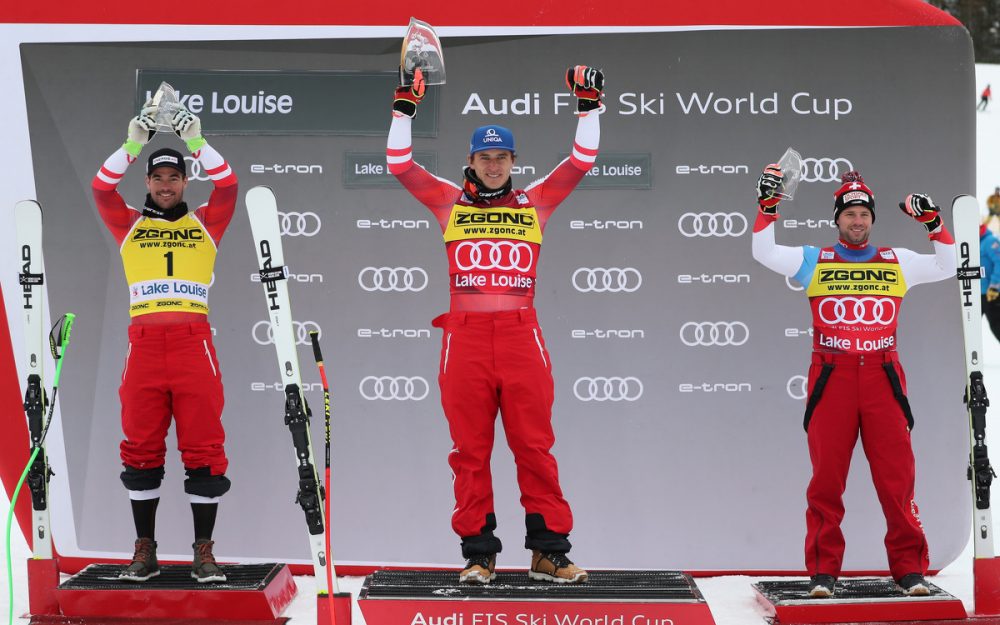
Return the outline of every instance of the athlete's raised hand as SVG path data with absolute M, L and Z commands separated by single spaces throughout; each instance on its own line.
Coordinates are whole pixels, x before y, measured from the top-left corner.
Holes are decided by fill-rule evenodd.
M 139 114 L 131 119 L 128 126 L 127 137 L 124 147 L 132 156 L 137 156 L 141 151 L 142 147 L 148 143 L 156 133 L 156 123 L 155 118 L 157 111 L 157 107 L 148 100 L 141 110 Z
M 192 113 L 185 107 L 181 106 L 175 113 L 171 119 L 171 126 L 177 136 L 184 140 L 190 150 L 193 152 L 200 148 L 205 142 L 202 133 L 200 118 Z
M 940 210 L 928 195 L 916 193 L 908 195 L 903 202 L 899 202 L 899 208 L 905 213 L 910 216 L 923 225 L 929 232 L 933 232 L 941 226 L 942 222 L 939 214 Z
M 566 83 L 568 87 L 578 99 L 578 112 L 584 113 L 601 107 L 602 103 L 603 90 L 605 81 L 603 71 L 599 69 L 584 65 L 578 65 L 566 70 Z
M 779 165 L 773 163 L 766 166 L 756 182 L 756 187 L 760 211 L 766 214 L 776 214 L 777 207 L 781 200 L 780 193 L 783 186 L 783 174 Z
M 412 84 L 408 86 L 399 86 L 396 90 L 393 105 L 393 109 L 394 115 L 400 116 L 415 117 L 417 106 L 422 100 L 426 92 L 426 83 L 422 71 L 419 67 L 415 69 Z

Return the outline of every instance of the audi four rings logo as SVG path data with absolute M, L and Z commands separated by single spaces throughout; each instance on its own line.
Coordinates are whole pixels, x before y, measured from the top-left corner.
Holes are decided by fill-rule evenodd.
M 188 177 L 190 180 L 203 181 L 207 181 L 211 179 L 204 170 L 200 161 L 186 155 L 184 158 L 187 166 Z
M 786 284 L 790 290 L 795 291 L 803 291 L 804 287 L 793 282 L 791 277 L 785 277 Z
M 802 161 L 802 182 L 839 182 L 842 174 L 854 169 L 852 163 L 845 158 L 804 158 Z
M 454 252 L 456 265 L 463 271 L 474 269 L 485 270 L 493 269 L 502 270 L 517 270 L 525 273 L 531 268 L 534 259 L 532 249 L 526 242 L 502 241 L 463 241 L 457 245 Z
M 737 212 L 701 212 L 695 213 L 690 212 L 682 214 L 678 222 L 678 227 L 681 234 L 688 238 L 699 237 L 737 237 L 743 235 L 748 230 L 748 222 L 745 216 Z
M 371 401 L 379 400 L 420 401 L 427 397 L 429 393 L 429 384 L 423 377 L 417 376 L 413 377 L 397 376 L 367 376 L 360 381 L 359 392 L 364 399 Z
M 584 402 L 595 401 L 599 402 L 610 401 L 625 401 L 632 402 L 637 400 L 642 396 L 644 388 L 642 383 L 637 377 L 582 377 L 577 379 L 573 387 L 574 394 L 577 399 Z
M 283 212 L 279 211 L 279 220 L 280 234 L 283 236 L 301 236 L 312 237 L 319 233 L 322 224 L 319 216 L 313 212 Z
M 749 338 L 749 330 L 747 325 L 739 321 L 731 322 L 710 322 L 706 321 L 696 322 L 691 321 L 682 325 L 679 334 L 681 341 L 687 346 L 739 346 L 745 344 Z
M 609 293 L 615 293 L 624 292 L 629 293 L 637 291 L 642 283 L 642 276 L 638 270 L 631 267 L 619 268 L 615 267 L 605 268 L 600 267 L 592 268 L 580 267 L 572 275 L 571 281 L 575 289 L 580 292 Z
M 819 317 L 825 324 L 870 325 L 888 325 L 896 318 L 896 304 L 891 298 L 869 297 L 843 297 L 837 298 L 829 297 L 820 301 L 818 308 Z
M 807 380 L 806 376 L 796 375 L 789 379 L 786 385 L 786 391 L 791 398 L 797 400 L 802 400 L 806 399 L 807 393 Z
M 389 292 L 393 291 L 402 292 L 410 291 L 415 292 L 421 291 L 428 286 L 428 275 L 421 267 L 366 267 L 359 272 L 358 283 L 367 292 Z
M 322 331 L 318 323 L 311 321 L 307 321 L 303 322 L 293 321 L 293 332 L 295 336 L 295 341 L 297 345 L 306 345 L 311 343 L 309 336 L 310 331 L 318 332 L 321 339 Z M 274 343 L 274 331 L 270 321 L 263 320 L 258 322 L 253 326 L 252 335 L 255 342 L 260 345 L 268 345 Z

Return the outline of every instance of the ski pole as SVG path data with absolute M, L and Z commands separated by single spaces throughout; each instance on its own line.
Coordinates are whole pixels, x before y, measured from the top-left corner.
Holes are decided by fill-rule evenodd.
M 71 330 L 75 317 L 74 313 L 66 313 L 53 327 L 49 334 L 50 350 L 57 364 L 53 381 L 52 396 L 44 427 L 38 441 L 32 443 L 32 453 L 18 481 L 11 499 L 6 522 L 6 561 L 8 585 L 9 615 L 8 621 L 9 625 L 13 625 L 14 600 L 13 589 L 12 563 L 10 545 L 12 521 L 17 499 L 31 467 L 43 446 L 44 440 L 52 420 L 57 396 L 62 365 L 62 358 L 69 343 Z M 58 334 L 54 335 L 58 328 Z
M 327 558 L 327 585 L 329 590 L 331 623 L 335 624 L 334 598 L 339 592 L 338 585 L 331 553 L 330 504 L 331 433 L 330 435 L 331 411 L 330 393 L 323 360 L 319 343 L 319 333 L 311 330 L 309 334 L 312 344 L 314 356 L 320 375 L 323 389 L 324 401 L 325 433 L 325 491 L 324 495 L 325 547 Z

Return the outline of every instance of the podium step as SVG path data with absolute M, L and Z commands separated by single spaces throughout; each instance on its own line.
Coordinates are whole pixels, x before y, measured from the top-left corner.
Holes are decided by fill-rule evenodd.
M 838 580 L 832 598 L 812 598 L 808 596 L 808 580 L 758 582 L 753 586 L 757 594 L 757 600 L 778 625 L 853 623 L 865 622 L 892 623 L 907 622 L 952 621 L 967 617 L 962 601 L 930 583 L 931 595 L 924 597 L 910 597 L 903 595 L 894 582 L 886 578 L 850 578 Z
M 525 571 L 498 572 L 495 580 L 486 585 L 458 584 L 458 571 L 379 571 L 367 577 L 359 595 L 359 604 L 368 625 L 571 625 L 714 625 L 714 619 L 701 593 L 690 576 L 680 571 L 590 571 L 588 582 L 581 584 L 555 584 L 530 580 Z
M 273 623 L 296 595 L 296 587 L 291 574 L 285 564 L 268 563 L 247 565 L 222 564 L 228 579 L 223 583 L 200 583 L 191 577 L 190 565 L 162 565 L 160 575 L 143 582 L 124 582 L 117 578 L 124 565 L 97 564 L 89 566 L 60 585 L 56 591 L 60 611 L 63 616 L 83 619 L 89 624 L 96 618 L 141 620 L 147 622 L 155 619 L 182 620 L 195 623 L 248 620 Z

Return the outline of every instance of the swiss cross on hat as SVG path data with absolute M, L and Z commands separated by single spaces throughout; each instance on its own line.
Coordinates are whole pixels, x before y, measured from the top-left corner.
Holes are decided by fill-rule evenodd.
M 873 223 L 875 218 L 874 208 L 875 204 L 875 198 L 873 192 L 865 183 L 860 173 L 856 171 L 849 171 L 842 176 L 842 186 L 835 192 L 834 215 L 834 223 L 842 211 L 849 207 L 856 206 L 864 206 L 871 211 Z

